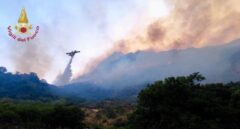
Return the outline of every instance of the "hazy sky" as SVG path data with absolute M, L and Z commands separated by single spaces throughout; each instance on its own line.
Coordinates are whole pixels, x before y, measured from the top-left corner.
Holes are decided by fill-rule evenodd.
M 74 78 L 79 78 L 81 74 L 89 72 L 95 68 L 103 60 L 115 52 L 121 52 L 125 54 L 141 51 L 165 51 L 174 49 L 199 48 L 214 45 L 225 44 L 240 38 L 240 15 L 239 0 L 144 0 L 9 0 L 6 2 L 1 2 L 0 7 L 0 65 L 5 67 L 12 72 L 35 72 L 41 77 L 52 83 L 58 74 L 63 72 L 70 58 L 64 53 L 74 50 L 79 50 L 82 52 L 76 56 L 73 61 L 72 68 Z M 21 11 L 23 7 L 26 9 L 30 24 L 41 26 L 37 38 L 27 43 L 16 42 L 9 37 L 7 27 L 16 25 Z
M 136 28 L 140 30 L 145 28 L 145 26 L 160 17 L 167 16 L 170 10 L 166 3 L 162 0 L 9 0 L 5 1 L 1 1 L 0 8 L 0 66 L 5 66 L 9 71 L 13 72 L 17 71 L 24 72 L 30 72 L 30 71 L 38 73 L 40 77 L 52 82 L 58 74 L 62 72 L 69 60 L 69 57 L 64 54 L 74 49 L 81 50 L 81 54 L 76 56 L 73 62 L 72 68 L 74 74 L 81 72 L 87 63 L 96 57 L 100 56 L 114 45 L 114 42 L 133 33 Z M 40 32 L 37 37 L 37 38 L 30 42 L 24 43 L 14 41 L 8 36 L 7 27 L 16 25 L 21 11 L 24 6 L 26 10 L 30 22 L 33 26 L 40 25 Z

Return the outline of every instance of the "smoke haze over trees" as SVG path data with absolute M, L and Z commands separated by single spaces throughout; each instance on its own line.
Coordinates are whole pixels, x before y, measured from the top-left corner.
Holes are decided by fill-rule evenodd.
M 239 112 L 240 114 L 240 83 L 230 83 L 226 84 L 220 83 L 215 83 L 201 84 L 200 81 L 203 81 L 204 77 L 197 73 L 195 73 L 188 76 L 170 77 L 162 81 L 158 81 L 145 87 L 138 96 L 138 99 L 136 109 L 125 117 L 130 116 L 125 120 L 123 121 L 119 119 L 114 125 L 109 125 L 109 129 L 119 128 L 124 129 L 185 129 L 188 127 L 195 129 L 209 128 L 214 129 L 237 129 L 240 125 Z M 58 87 L 53 88 L 45 82 L 38 79 L 37 75 L 33 73 L 27 74 L 16 74 L 8 73 L 5 67 L 0 67 L 0 90 L 1 94 L 0 98 L 0 128 L 12 129 L 13 127 L 25 129 L 30 128 L 39 129 L 43 128 L 50 129 L 64 128 L 69 129 L 81 129 L 86 126 L 83 122 L 84 114 L 80 108 L 82 103 L 71 102 L 63 103 L 61 101 L 57 102 L 47 103 L 57 99 L 52 91 L 55 90 L 60 91 L 63 93 L 58 95 L 58 99 L 68 96 L 79 100 L 82 97 L 76 94 L 81 94 L 87 98 L 93 99 L 93 97 L 100 99 L 107 99 L 106 95 L 113 100 L 114 96 L 114 90 L 107 90 L 103 88 L 89 85 L 82 89 L 78 89 L 79 85 L 67 87 L 70 88 L 75 89 L 75 94 L 63 94 L 67 91 L 64 87 L 56 88 Z M 106 107 L 105 112 L 108 119 L 115 118 L 114 114 L 119 114 L 123 110 L 119 107 L 111 108 Z M 129 91 L 128 89 L 119 96 L 125 96 L 124 100 L 128 100 L 132 97 L 128 95 Z M 129 94 L 138 94 L 136 91 Z M 23 100 L 33 100 L 31 101 L 21 101 Z M 13 100 L 6 98 L 12 98 Z
M 53 87 L 47 83 L 43 80 L 40 80 L 37 75 L 36 73 L 23 74 L 19 73 L 13 74 L 9 72 L 7 72 L 7 69 L 3 67 L 0 67 L 0 98 L 9 98 L 21 100 L 43 100 L 43 101 L 52 99 L 56 97 L 52 94 L 50 89 Z
M 71 65 L 74 57 L 71 57 L 68 64 L 67 65 L 63 73 L 59 74 L 56 79 L 54 83 L 55 85 L 59 86 L 63 86 L 69 83 L 71 79 L 72 75 Z
M 69 96 L 74 96 L 79 98 L 94 99 L 98 99 L 130 97 L 135 98 L 137 94 L 146 84 L 172 76 L 182 76 L 190 74 L 194 72 L 199 72 L 208 78 L 203 83 L 209 83 L 220 82 L 227 83 L 233 81 L 240 81 L 240 59 L 239 61 L 240 45 L 239 39 L 226 45 L 206 47 L 198 49 L 194 48 L 183 50 L 177 50 L 162 52 L 141 51 L 134 53 L 127 54 L 119 53 L 115 53 L 104 60 L 91 72 L 72 81 L 68 84 L 61 88 L 51 87 L 53 94 Z M 3 67 L 2 69 L 1 76 L 3 81 L 0 82 L 1 85 L 6 84 L 3 88 L 7 90 L 2 90 L 2 95 L 13 97 L 25 98 L 29 98 L 28 94 L 31 94 L 35 92 L 47 91 L 49 84 L 40 81 L 35 73 L 27 74 L 14 74 L 6 72 Z M 62 82 L 62 85 L 66 84 L 72 76 L 71 71 L 71 64 L 72 60 L 71 58 L 64 72 L 58 79 Z M 19 89 L 13 88 L 18 84 L 17 88 L 24 87 L 31 89 L 26 95 L 27 89 L 20 93 L 25 94 L 25 95 L 17 95 L 14 91 Z M 33 86 L 21 85 L 24 83 L 35 85 Z
M 192 48 L 181 50 L 174 50 L 162 52 L 140 51 L 133 53 L 126 54 L 117 52 L 113 54 L 104 60 L 99 63 L 94 69 L 87 74 L 81 76 L 73 81 L 75 83 L 86 83 L 94 85 L 99 85 L 105 88 L 110 88 L 119 89 L 129 87 L 136 87 L 136 86 L 153 82 L 157 80 L 160 80 L 170 76 L 184 76 L 195 72 L 199 72 L 203 74 L 207 79 L 203 82 L 223 82 L 227 83 L 231 81 L 240 81 L 240 60 L 239 56 L 240 52 L 240 40 L 236 40 L 226 45 L 212 46 L 201 48 Z

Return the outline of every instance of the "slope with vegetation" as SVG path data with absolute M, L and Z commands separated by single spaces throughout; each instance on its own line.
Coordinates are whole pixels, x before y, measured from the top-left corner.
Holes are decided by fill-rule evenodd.
M 15 103 L 9 101 L 5 101 L 0 103 L 0 128 L 3 129 L 81 129 L 85 126 L 82 122 L 84 117 L 84 114 L 80 108 L 76 106 L 72 105 L 59 104 L 49 103 L 24 102 L 18 103 L 19 102 Z
M 44 81 L 39 79 L 37 75 L 33 73 L 27 74 L 22 74 L 18 73 L 14 74 L 8 72 L 4 67 L 0 67 L 0 128 L 3 129 L 79 129 L 87 128 L 100 129 L 240 129 L 240 82 L 224 84 L 222 83 L 201 83 L 205 78 L 198 73 L 187 76 L 173 77 L 169 77 L 162 81 L 158 81 L 146 87 L 139 93 L 137 101 L 130 101 L 133 97 L 121 97 L 125 99 L 115 100 L 117 99 L 106 100 L 102 102 L 84 102 L 69 91 L 69 95 L 55 94 L 55 90 L 63 92 L 64 88 L 62 89 L 50 85 Z M 91 92 L 86 92 L 91 94 L 100 90 L 89 87 Z M 99 95 L 108 94 L 115 94 L 104 91 Z M 94 94 L 94 98 L 97 98 L 99 94 Z M 123 91 L 120 96 L 125 96 Z M 129 91 L 126 96 L 131 96 Z M 69 96 L 71 99 L 64 98 Z M 135 94 L 137 92 L 131 92 Z
M 168 78 L 163 81 L 159 81 L 149 86 L 140 93 L 138 99 L 138 105 L 136 110 L 130 118 L 130 126 L 134 129 L 240 129 L 240 83 L 218 84 L 200 84 L 199 81 L 201 81 L 205 78 L 197 73 L 196 73 L 186 77 L 172 77 Z
M 21 74 L 19 73 L 13 74 L 9 72 L 7 72 L 7 69 L 3 67 L 0 67 L 0 98 L 8 98 L 20 100 L 38 100 L 47 101 L 56 98 L 56 96 L 52 94 L 50 89 L 53 88 L 43 80 L 40 80 L 37 75 L 38 74 L 33 73 L 27 74 Z

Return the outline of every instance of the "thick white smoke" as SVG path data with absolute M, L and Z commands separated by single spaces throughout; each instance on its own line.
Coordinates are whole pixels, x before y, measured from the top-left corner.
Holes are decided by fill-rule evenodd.
M 65 69 L 63 73 L 58 75 L 54 83 L 55 85 L 60 86 L 66 85 L 66 84 L 70 82 L 72 75 L 71 65 L 73 60 L 74 56 L 72 57 L 71 58 Z
M 139 86 L 159 80 L 172 76 L 185 76 L 191 74 L 195 72 L 199 72 L 207 78 L 206 82 L 210 82 L 212 83 L 219 82 L 223 82 L 227 83 L 231 81 L 240 81 L 240 61 L 239 57 L 240 49 L 240 40 L 237 40 L 226 45 L 215 46 L 200 48 L 191 48 L 184 50 L 175 50 L 162 52 L 146 51 L 141 51 L 134 53 L 125 54 L 117 52 L 113 54 L 104 60 L 92 71 L 74 80 L 74 82 L 78 82 L 103 86 L 105 88 L 116 88 L 114 89 Z

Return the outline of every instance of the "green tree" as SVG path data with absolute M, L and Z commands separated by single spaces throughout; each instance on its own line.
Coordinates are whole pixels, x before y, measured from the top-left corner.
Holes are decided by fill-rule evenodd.
M 83 118 L 84 120 L 84 115 L 82 111 L 77 107 L 73 106 L 56 106 L 53 111 L 47 116 L 48 120 L 47 123 L 49 123 L 50 127 L 53 128 L 58 128 L 65 129 L 63 128 L 72 129 L 82 129 L 84 125 L 82 122 Z
M 231 86 L 222 84 L 209 84 L 201 85 L 200 82 L 205 79 L 203 76 L 198 73 L 195 73 L 186 77 L 173 77 L 167 78 L 163 81 L 159 81 L 149 86 L 140 93 L 138 97 L 138 104 L 137 109 L 130 117 L 132 128 L 143 129 L 236 129 L 240 127 L 239 123 L 240 123 L 239 113 L 240 109 L 238 106 L 240 101 L 239 92 L 231 87 L 236 87 L 237 83 Z

